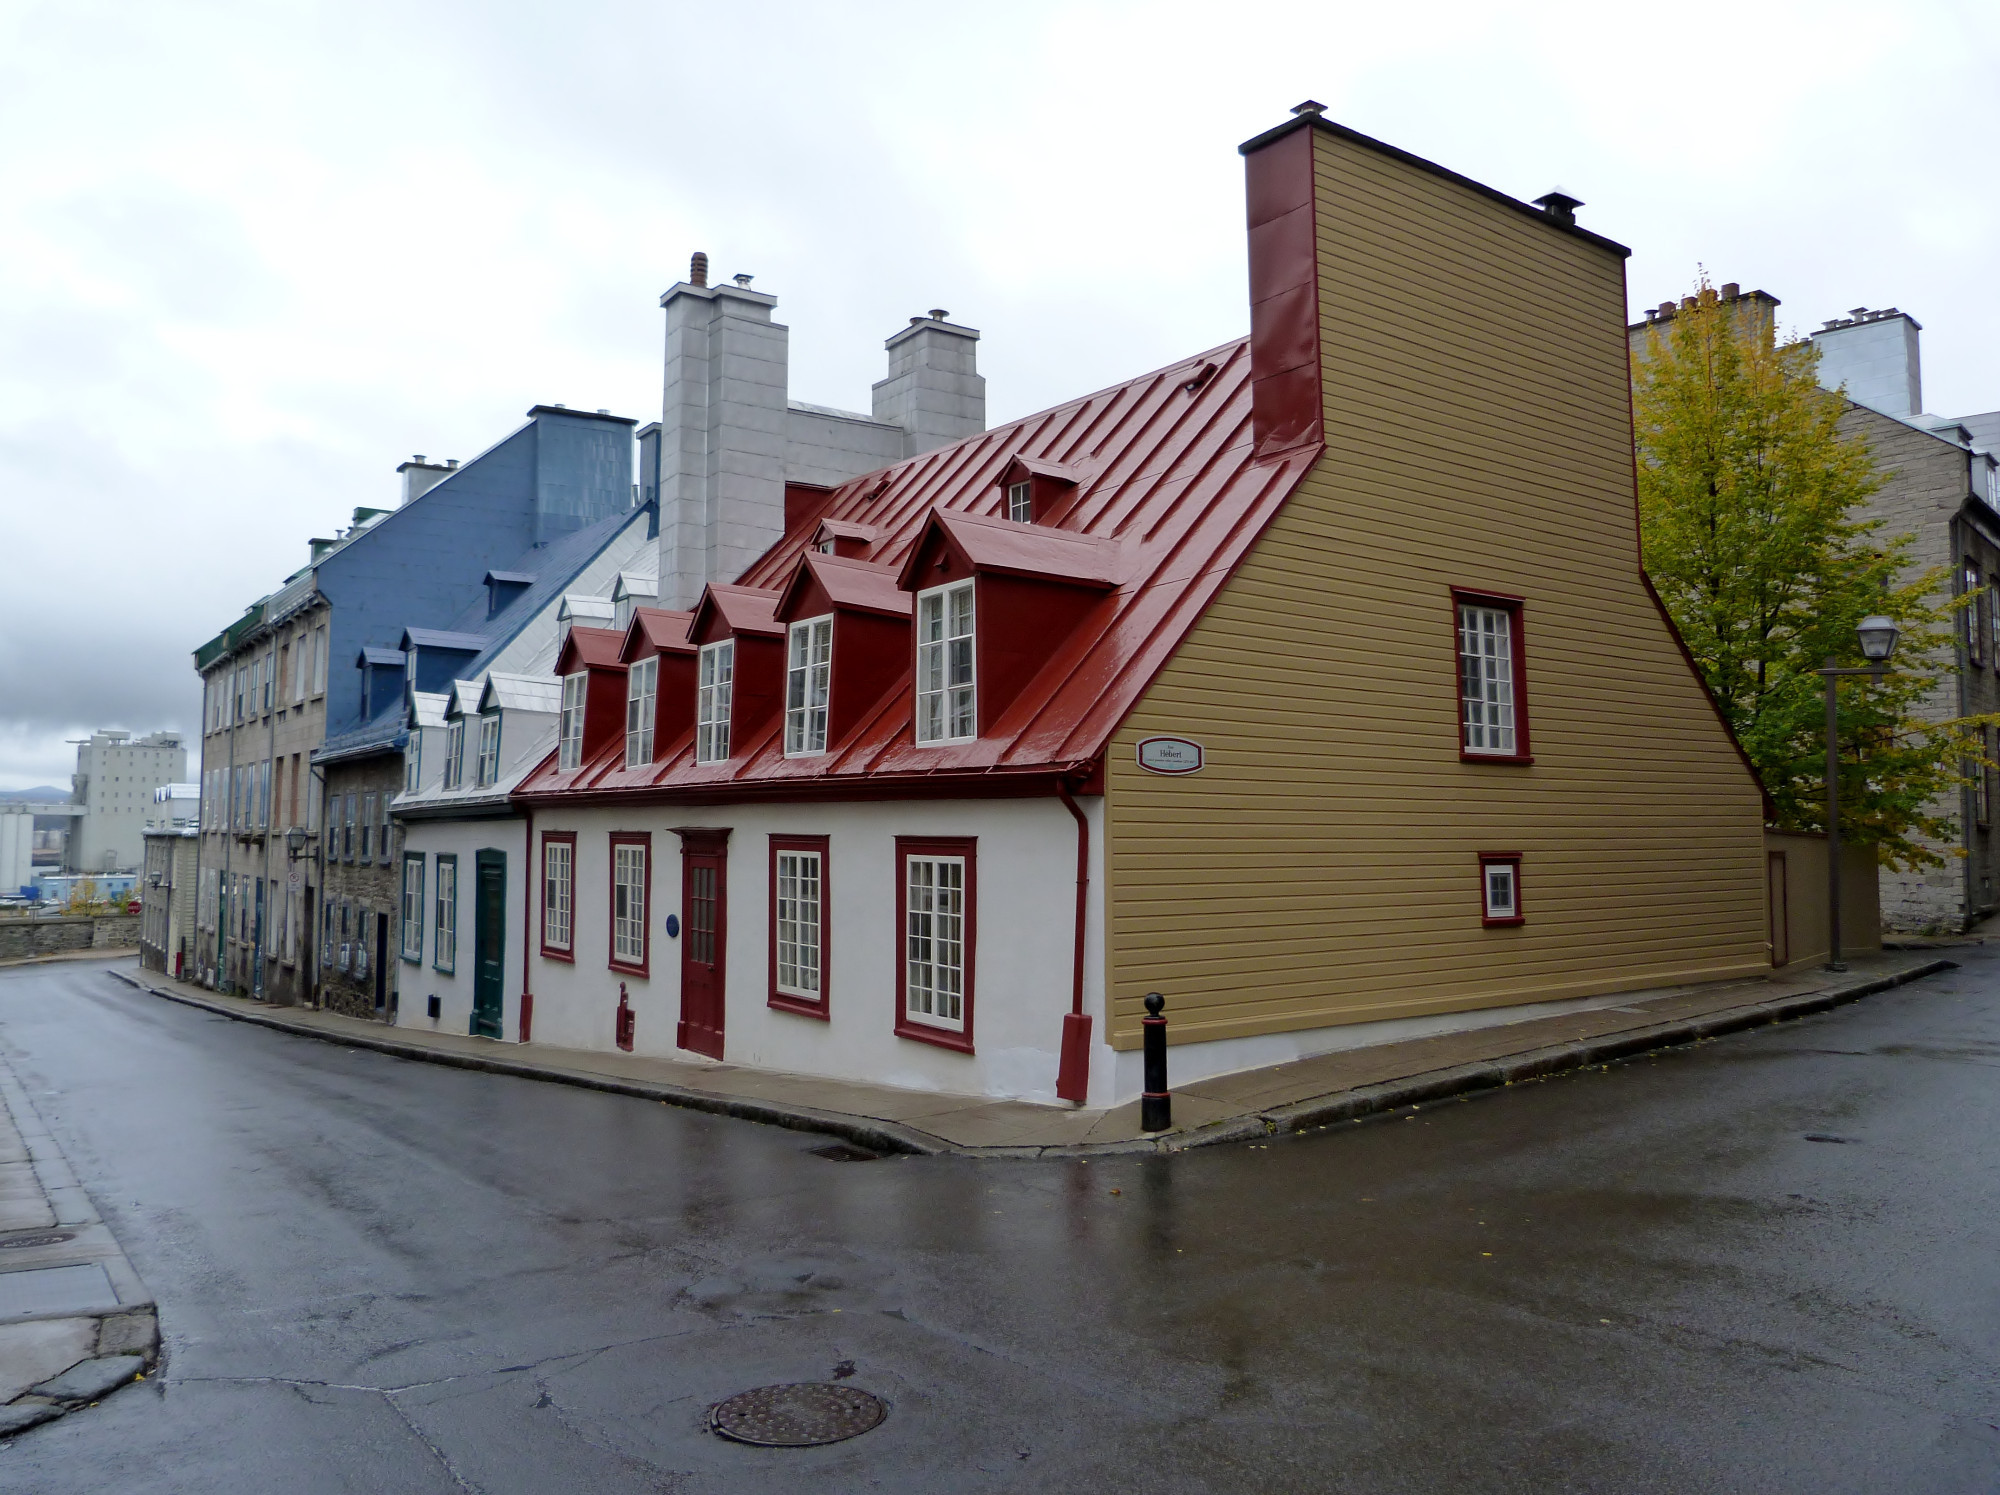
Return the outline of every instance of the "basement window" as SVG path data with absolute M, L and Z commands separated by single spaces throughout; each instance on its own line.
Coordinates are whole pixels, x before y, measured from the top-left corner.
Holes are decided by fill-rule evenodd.
M 1482 890 L 1483 923 L 1487 926 L 1520 924 L 1524 921 L 1521 906 L 1520 871 L 1521 859 L 1519 853 L 1481 853 L 1479 858 Z

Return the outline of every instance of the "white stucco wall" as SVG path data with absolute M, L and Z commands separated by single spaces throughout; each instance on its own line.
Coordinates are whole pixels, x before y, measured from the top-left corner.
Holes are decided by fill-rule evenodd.
M 1071 1003 L 1076 859 L 1076 822 L 1058 800 L 1022 800 L 587 809 L 537 813 L 536 830 L 577 831 L 574 962 L 533 957 L 534 1041 L 603 1050 L 612 1047 L 619 982 L 625 981 L 636 1018 L 634 1052 L 688 1059 L 673 1043 L 679 1015 L 680 941 L 665 934 L 667 915 L 682 916 L 681 842 L 671 827 L 728 827 L 725 1062 L 920 1089 L 1054 1102 L 1063 1015 Z M 896 962 L 902 957 L 896 918 L 895 840 L 897 836 L 976 837 L 972 1054 L 896 1036 Z M 826 1021 L 769 1007 L 769 838 L 772 834 L 829 836 L 829 941 Z M 649 976 L 637 977 L 609 969 L 609 835 L 613 830 L 652 832 Z M 1084 1001 L 1096 1020 L 1092 1104 L 1106 1104 L 1117 1061 L 1104 1043 L 1100 871 L 1094 864 Z M 1101 851 L 1102 801 L 1080 800 L 1092 824 L 1093 862 Z
M 478 851 L 499 850 L 506 856 L 506 918 L 502 1034 L 511 1041 L 518 1032 L 526 911 L 525 821 L 517 817 L 469 820 L 411 820 L 403 822 L 405 855 L 423 855 L 425 864 L 423 948 L 421 961 L 402 960 L 400 919 L 398 923 L 396 1026 L 467 1034 L 473 1007 L 475 936 L 474 892 Z M 456 957 L 452 973 L 436 968 L 436 866 L 439 853 L 458 856 Z M 427 1016 L 427 998 L 434 993 L 440 998 L 440 1016 L 434 1021 Z M 400 860 L 396 867 L 397 896 L 401 897 L 403 868 Z

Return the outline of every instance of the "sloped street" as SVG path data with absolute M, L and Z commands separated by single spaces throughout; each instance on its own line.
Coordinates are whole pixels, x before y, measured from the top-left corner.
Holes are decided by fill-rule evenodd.
M 1977 1491 L 2000 1483 L 2000 955 L 1968 947 L 1958 969 L 1814 1018 L 1367 1123 L 1172 1157 L 1023 1162 L 819 1156 L 828 1139 L 583 1090 L 413 1063 L 255 1028 L 142 994 L 83 962 L 0 971 L 0 1051 L 160 1307 L 161 1372 L 0 1448 L 0 1488 L 23 1491 L 1235 1491 Z M 834 1378 L 887 1399 L 888 1420 L 852 1441 L 796 1452 L 731 1445 L 704 1429 L 710 1404 L 754 1385 Z

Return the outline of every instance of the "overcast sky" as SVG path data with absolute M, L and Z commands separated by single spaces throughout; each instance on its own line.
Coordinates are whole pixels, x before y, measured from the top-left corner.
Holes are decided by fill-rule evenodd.
M 1898 305 L 1922 321 L 1926 408 L 1954 415 L 2000 407 L 1999 4 L 1947 3 L 1308 4 L 603 4 L 452 0 L 0 4 L 0 788 L 69 781 L 72 738 L 96 726 L 194 729 L 198 695 L 189 652 L 290 572 L 356 506 L 394 503 L 396 464 L 413 453 L 467 459 L 510 432 L 537 401 L 658 418 L 662 325 L 656 298 L 704 248 L 718 276 L 749 271 L 791 329 L 793 398 L 866 410 L 888 335 L 931 306 L 979 328 L 992 419 L 1001 421 L 1142 372 L 1247 331 L 1239 144 L 1312 96 L 1336 119 L 1526 199 L 1559 185 L 1584 200 L 1582 223 L 1629 245 L 1634 308 L 1683 294 L 1698 272 L 1770 290 L 1802 330 L 1852 307 Z

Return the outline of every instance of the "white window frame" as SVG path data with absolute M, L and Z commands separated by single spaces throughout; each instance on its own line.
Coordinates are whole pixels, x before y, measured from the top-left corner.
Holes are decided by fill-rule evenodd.
M 653 760 L 658 664 L 658 655 L 631 664 L 627 673 L 628 691 L 625 745 L 625 767 L 631 768 L 650 764 Z
M 415 794 L 421 787 L 421 759 L 422 729 L 412 729 L 406 745 L 404 787 L 406 793 Z
M 774 902 L 776 989 L 782 994 L 812 1003 L 823 999 L 824 910 L 824 856 L 817 850 L 782 848 L 775 853 Z
M 1467 754 L 1516 757 L 1519 737 L 1516 710 L 1514 633 L 1517 623 L 1513 608 L 1462 600 L 1457 603 L 1462 747 Z
M 447 724 L 443 789 L 450 790 L 459 788 L 463 777 L 464 731 L 463 717 L 451 719 Z
M 423 951 L 424 915 L 425 857 L 420 853 L 407 853 L 402 861 L 401 937 L 401 953 L 403 960 L 421 964 Z
M 497 783 L 498 777 L 500 741 L 502 724 L 500 712 L 494 711 L 481 716 L 476 782 L 479 787 L 488 787 Z
M 646 940 L 648 919 L 647 900 L 648 848 L 643 842 L 617 842 L 612 845 L 613 861 L 612 895 L 613 899 L 613 964 L 625 967 L 645 967 L 647 962 Z
M 699 652 L 698 669 L 696 743 L 695 762 L 705 764 L 727 761 L 731 753 L 730 724 L 733 689 L 734 638 L 704 645 Z
M 788 757 L 817 756 L 827 751 L 833 618 L 830 614 L 793 623 L 788 627 L 785 735 L 784 753 Z
M 436 859 L 435 888 L 435 925 L 433 951 L 433 968 L 448 974 L 455 973 L 457 890 L 457 855 L 439 854 Z
M 543 842 L 543 862 L 542 943 L 545 948 L 573 954 L 574 842 L 551 839 Z
M 1029 523 L 1033 522 L 1033 485 L 1031 480 L 1023 480 L 1010 484 L 1007 489 L 1008 518 L 1014 522 Z
M 915 741 L 922 747 L 974 740 L 977 736 L 976 654 L 976 602 L 972 578 L 918 592 L 916 612 L 917 658 L 916 662 Z
M 906 927 L 903 932 L 905 969 L 905 1016 L 908 1021 L 953 1032 L 963 1032 L 966 988 L 965 956 L 967 857 L 911 852 L 904 857 Z M 956 959 L 940 959 L 940 954 L 955 954 Z
M 580 671 L 564 676 L 559 735 L 559 769 L 565 772 L 581 766 L 584 718 L 588 688 L 588 671 Z
M 1480 857 L 1482 921 L 1488 925 L 1508 925 L 1522 923 L 1520 858 L 1514 855 L 1487 854 Z

